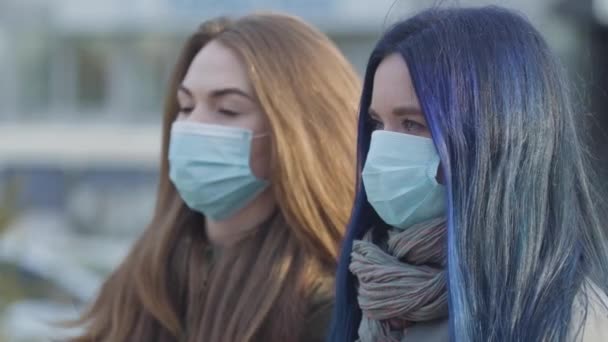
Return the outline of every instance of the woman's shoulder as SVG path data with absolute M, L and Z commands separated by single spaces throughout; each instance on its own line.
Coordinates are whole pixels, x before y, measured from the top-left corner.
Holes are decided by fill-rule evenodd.
M 603 342 L 608 341 L 608 297 L 606 293 L 591 281 L 586 281 L 579 292 L 574 301 L 572 310 L 571 341 L 582 342 Z

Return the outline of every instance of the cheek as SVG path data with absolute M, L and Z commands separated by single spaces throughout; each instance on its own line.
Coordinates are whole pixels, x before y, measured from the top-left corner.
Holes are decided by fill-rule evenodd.
M 266 180 L 270 178 L 270 170 L 271 140 L 270 136 L 266 136 L 253 139 L 251 148 L 250 163 L 251 168 L 253 173 L 257 178 Z

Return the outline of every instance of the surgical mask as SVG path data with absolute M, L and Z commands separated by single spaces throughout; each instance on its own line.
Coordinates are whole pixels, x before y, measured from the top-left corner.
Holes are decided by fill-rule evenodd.
M 388 131 L 373 131 L 370 147 L 362 174 L 362 178 L 368 200 L 379 216 L 388 224 L 397 228 L 404 229 L 416 224 L 445 214 L 446 208 L 445 188 L 437 182 L 436 177 L 440 159 L 431 139 L 412 135 Z
M 252 139 L 266 135 L 254 136 L 250 130 L 232 127 L 178 121 L 172 124 L 169 152 L 170 178 L 184 201 L 191 208 L 214 220 L 222 220 L 228 218 L 244 207 L 268 186 L 268 182 L 257 178 L 253 175 L 249 163 Z

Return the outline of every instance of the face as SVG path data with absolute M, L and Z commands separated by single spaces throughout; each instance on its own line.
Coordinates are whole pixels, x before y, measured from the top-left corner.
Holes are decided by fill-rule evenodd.
M 254 136 L 264 134 L 262 137 L 257 137 L 252 140 L 250 163 L 253 174 L 260 179 L 268 179 L 271 142 L 269 134 L 269 124 L 267 119 L 256 99 L 251 85 L 248 78 L 246 67 L 232 51 L 217 41 L 211 41 L 202 48 L 192 61 L 177 94 L 179 109 L 178 120 L 243 128 L 252 131 Z
M 421 108 L 411 80 L 409 69 L 403 58 L 399 54 L 395 53 L 386 57 L 379 65 L 375 73 L 371 105 L 369 109 L 369 118 L 372 123 L 374 130 L 385 130 L 431 138 L 431 134 Z M 437 179 L 439 183 L 444 183 L 443 174 L 441 168 L 438 168 Z
M 385 130 L 403 133 L 430 138 L 431 135 L 424 117 L 412 83 L 408 67 L 403 58 L 399 55 L 395 53 L 386 57 L 379 65 L 375 74 L 373 86 L 372 100 L 369 110 L 369 117 L 375 130 Z

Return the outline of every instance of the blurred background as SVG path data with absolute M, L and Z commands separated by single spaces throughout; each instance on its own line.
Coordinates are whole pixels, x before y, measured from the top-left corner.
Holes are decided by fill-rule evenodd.
M 278 10 L 297 15 L 326 31 L 361 73 L 377 36 L 391 23 L 432 5 L 501 5 L 524 12 L 543 33 L 566 67 L 574 85 L 581 115 L 587 124 L 587 137 L 592 145 L 596 164 L 603 178 L 608 167 L 608 114 L 608 0 L 425 1 L 421 0 L 94 0 L 0 0 L 0 342 L 47 341 L 74 332 L 61 330 L 50 324 L 58 320 L 74 318 L 94 295 L 103 279 L 121 260 L 150 219 L 155 200 L 160 137 L 160 119 L 167 81 L 182 43 L 201 21 L 217 15 L 237 16 L 255 10 Z

